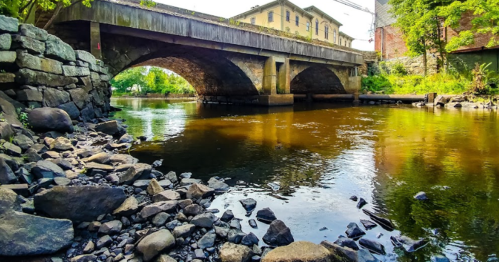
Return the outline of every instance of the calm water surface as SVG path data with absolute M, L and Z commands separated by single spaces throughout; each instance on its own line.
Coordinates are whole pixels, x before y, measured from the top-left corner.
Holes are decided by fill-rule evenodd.
M 113 99 L 113 106 L 124 109 L 114 117 L 124 118 L 129 126 L 128 132 L 136 136 L 146 135 L 151 141 L 134 147 L 131 154 L 148 164 L 158 159 L 165 159 L 160 171 L 193 172 L 193 177 L 207 180 L 214 175 L 232 179 L 227 181 L 233 188 L 230 193 L 216 198 L 211 207 L 222 210 L 231 209 L 242 219 L 243 231 L 255 233 L 261 239 L 269 226 L 260 223 L 256 231 L 247 224 L 248 218 L 238 200 L 251 196 L 258 201 L 257 210 L 269 206 L 290 228 L 296 240 L 306 240 L 318 243 L 324 240 L 335 241 L 338 236 L 343 234 L 351 221 L 360 224 L 360 219 L 368 219 L 348 197 L 355 195 L 364 198 L 369 204 L 364 207 L 390 219 L 398 226 L 396 231 L 388 232 L 379 227 L 367 232 L 365 238 L 380 241 L 389 255 L 377 257 L 385 261 L 429 261 L 432 255 L 443 254 L 453 261 L 486 261 L 499 252 L 499 121 L 497 112 L 482 111 L 418 109 L 394 106 L 368 106 L 356 107 L 334 104 L 300 104 L 290 108 L 260 108 L 225 105 L 205 105 L 192 102 L 170 102 L 159 100 L 129 99 Z M 416 253 L 409 254 L 394 249 L 388 237 L 400 234 L 416 239 L 427 238 L 431 243 Z M 431 200 L 423 202 L 415 200 L 413 195 L 424 190 Z

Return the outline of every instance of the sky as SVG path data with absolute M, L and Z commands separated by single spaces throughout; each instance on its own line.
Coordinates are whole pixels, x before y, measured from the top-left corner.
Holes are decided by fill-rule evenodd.
M 370 51 L 374 50 L 374 42 L 369 43 L 368 39 L 375 39 L 370 30 L 372 26 L 373 18 L 371 14 L 346 6 L 333 0 L 290 0 L 295 4 L 303 8 L 313 5 L 317 7 L 343 24 L 339 30 L 355 38 L 352 44 L 353 48 Z M 249 10 L 256 5 L 262 5 L 272 1 L 270 0 L 254 0 L 250 1 L 230 0 L 156 0 L 156 2 L 179 7 L 199 12 L 227 18 L 234 16 Z M 349 0 L 352 2 L 369 9 L 372 13 L 374 10 L 374 0 Z

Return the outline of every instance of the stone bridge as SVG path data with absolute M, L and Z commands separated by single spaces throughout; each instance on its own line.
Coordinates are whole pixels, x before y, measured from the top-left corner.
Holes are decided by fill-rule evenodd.
M 158 8 L 147 8 L 128 2 L 114 2 L 97 0 L 93 2 L 91 9 L 77 4 L 63 10 L 59 16 L 54 33 L 66 42 L 91 51 L 97 58 L 101 58 L 109 67 L 113 76 L 128 68 L 138 66 L 157 66 L 172 70 L 186 79 L 196 90 L 199 96 L 207 100 L 247 101 L 270 105 L 292 104 L 294 94 L 334 94 L 355 93 L 360 87 L 360 77 L 356 76 L 357 67 L 364 63 L 360 53 L 327 47 L 289 38 L 285 38 L 216 21 L 183 15 Z

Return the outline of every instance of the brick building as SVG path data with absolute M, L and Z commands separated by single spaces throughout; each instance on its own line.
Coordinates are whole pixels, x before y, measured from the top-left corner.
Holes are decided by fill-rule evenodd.
M 399 30 L 392 25 L 397 21 L 388 11 L 392 8 L 388 3 L 389 0 L 376 0 L 375 5 L 376 18 L 375 45 L 375 50 L 381 55 L 381 60 L 388 61 L 399 61 L 403 63 L 408 71 L 417 74 L 422 74 L 422 57 L 410 58 L 406 56 L 407 48 Z M 449 54 L 449 65 L 454 67 L 459 70 L 469 70 L 473 67 L 475 63 L 491 63 L 490 69 L 497 72 L 499 68 L 499 46 L 491 48 L 485 48 L 491 36 L 478 34 L 473 45 L 462 47 L 456 51 Z M 463 15 L 460 25 L 457 29 L 448 28 L 442 28 L 443 37 L 449 40 L 453 37 L 459 34 L 460 31 L 471 27 L 472 14 L 468 13 Z M 437 65 L 436 61 L 438 53 L 437 52 L 428 54 L 428 67 L 430 73 L 437 71 Z

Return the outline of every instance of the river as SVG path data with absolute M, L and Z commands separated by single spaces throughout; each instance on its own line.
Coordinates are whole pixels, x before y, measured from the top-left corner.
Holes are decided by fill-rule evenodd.
M 139 99 L 112 99 L 112 106 L 124 109 L 114 117 L 126 119 L 129 134 L 148 137 L 149 141 L 133 147 L 130 153 L 142 162 L 151 163 L 155 160 L 165 159 L 160 171 L 192 172 L 194 178 L 206 180 L 214 176 L 232 178 L 226 182 L 232 186 L 231 192 L 216 198 L 211 207 L 221 210 L 232 209 L 241 222 L 244 233 L 254 232 L 261 240 L 268 226 L 260 223 L 257 230 L 248 227 L 248 218 L 238 200 L 249 197 L 258 201 L 257 210 L 268 206 L 290 228 L 295 240 L 305 240 L 318 243 L 324 240 L 335 241 L 339 235 L 345 235 L 346 226 L 354 221 L 363 229 L 360 219 L 369 219 L 349 198 L 353 195 L 364 198 L 368 203 L 365 208 L 390 219 L 396 224 L 396 231 L 389 232 L 379 227 L 369 230 L 364 238 L 375 240 L 383 244 L 387 252 L 387 256 L 376 256 L 384 261 L 429 261 L 432 255 L 443 254 L 452 260 L 467 261 L 493 259 L 499 248 L 499 120 L 497 111 L 421 108 L 394 105 L 354 107 L 348 104 L 299 104 L 286 108 L 265 108 Z M 405 253 L 393 247 L 389 237 L 401 234 L 415 239 L 426 238 L 430 243 L 416 253 Z M 425 191 L 430 200 L 420 201 L 412 197 L 420 191 Z

